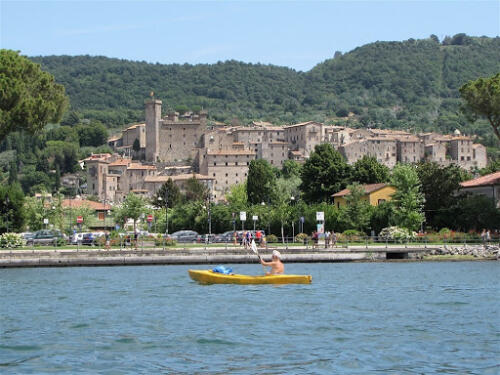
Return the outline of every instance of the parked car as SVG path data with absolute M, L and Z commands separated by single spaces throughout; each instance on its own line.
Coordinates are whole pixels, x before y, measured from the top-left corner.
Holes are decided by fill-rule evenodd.
M 75 233 L 71 236 L 70 241 L 70 243 L 73 244 L 81 243 L 83 239 L 83 237 L 85 233 Z
M 32 239 L 35 235 L 35 233 L 31 232 L 25 232 L 21 233 L 21 234 L 24 240 L 28 241 L 28 240 Z
M 201 237 L 197 232 L 189 230 L 182 230 L 173 233 L 167 237 L 181 243 L 190 243 L 199 242 L 201 241 Z
M 201 236 L 201 242 L 208 243 L 216 243 L 216 235 L 214 234 L 205 234 Z
M 231 243 L 233 240 L 234 231 L 227 231 L 223 233 L 215 236 L 215 242 L 222 243 Z
M 62 241 L 67 241 L 67 236 L 62 233 L 58 230 L 42 230 L 35 232 L 33 237 L 27 240 L 27 245 L 53 245 L 61 242 Z
M 82 245 L 88 245 L 92 246 L 96 244 L 97 240 L 101 237 L 105 235 L 105 233 L 103 232 L 95 232 L 91 233 L 84 233 L 81 241 Z

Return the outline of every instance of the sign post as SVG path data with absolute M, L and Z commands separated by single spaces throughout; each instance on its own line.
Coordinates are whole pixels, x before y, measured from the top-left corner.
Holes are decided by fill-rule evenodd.
M 240 220 L 242 223 L 242 232 L 244 229 L 244 224 L 246 220 L 246 213 L 245 211 L 241 211 L 240 214 Z
M 254 233 L 256 229 L 256 221 L 258 220 L 258 216 L 257 215 L 253 215 L 252 217 L 254 226 L 253 231 L 254 229 Z
M 324 224 L 325 226 L 324 217 L 324 212 L 316 212 L 317 228 L 318 238 L 319 240 L 320 235 L 325 233 L 325 229 Z M 319 244 L 319 241 L 318 242 Z

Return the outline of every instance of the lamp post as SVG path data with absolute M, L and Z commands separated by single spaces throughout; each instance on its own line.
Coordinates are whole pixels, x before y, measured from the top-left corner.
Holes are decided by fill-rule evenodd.
M 208 196 L 208 217 L 209 233 L 209 237 L 208 241 L 210 242 L 212 230 L 211 227 L 211 193 L 209 193 Z
M 168 188 L 166 188 L 165 191 L 165 199 L 164 197 L 165 202 L 166 218 L 166 229 L 165 234 L 168 235 Z M 157 198 L 160 202 L 164 199 L 161 196 Z

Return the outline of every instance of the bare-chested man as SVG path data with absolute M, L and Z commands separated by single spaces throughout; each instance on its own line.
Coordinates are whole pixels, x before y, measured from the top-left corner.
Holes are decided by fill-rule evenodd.
M 263 266 L 267 266 L 271 267 L 271 268 L 270 272 L 266 272 L 267 275 L 276 275 L 283 274 L 284 272 L 284 265 L 281 261 L 281 253 L 276 250 L 275 249 L 272 253 L 272 261 L 268 262 L 263 261 L 260 257 L 260 261 Z

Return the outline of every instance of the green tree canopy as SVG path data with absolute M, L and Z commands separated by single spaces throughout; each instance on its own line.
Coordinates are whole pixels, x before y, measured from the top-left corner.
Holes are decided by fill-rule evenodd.
M 417 172 L 425 199 L 424 206 L 427 224 L 435 228 L 446 227 L 450 219 L 449 215 L 452 213 L 448 210 L 457 202 L 457 193 L 460 187 L 459 183 L 471 177 L 466 171 L 457 166 L 452 165 L 445 167 L 440 167 L 437 163 L 426 162 L 417 165 Z
M 286 160 L 283 162 L 283 166 L 281 170 L 281 176 L 285 178 L 289 178 L 295 176 L 300 178 L 302 166 L 297 162 L 293 160 Z
M 188 179 L 185 184 L 185 199 L 188 201 L 203 201 L 208 198 L 209 190 L 207 186 L 199 181 L 194 176 Z
M 3 185 L 0 185 L 0 233 L 19 231 L 23 229 L 25 217 L 24 202 L 25 197 L 19 183 L 15 183 L 7 186 Z
M 252 204 L 257 204 L 263 202 L 267 202 L 273 199 L 273 193 L 276 182 L 276 178 L 270 163 L 263 159 L 259 159 L 250 161 L 246 187 L 247 191 L 248 201 Z
M 129 193 L 125 198 L 121 206 L 115 206 L 113 209 L 113 215 L 115 218 L 116 222 L 124 224 L 126 221 L 126 219 L 132 219 L 134 224 L 134 233 L 136 230 L 136 225 L 137 221 L 141 216 L 142 214 L 146 213 L 146 203 L 143 198 L 133 193 Z
M 463 108 L 468 117 L 473 121 L 480 117 L 487 119 L 498 139 L 500 140 L 500 73 L 499 73 L 489 78 L 481 78 L 467 83 L 460 88 L 460 93 L 465 103 L 464 104 Z
M 162 208 L 168 207 L 173 209 L 177 205 L 182 201 L 182 195 L 178 187 L 170 177 L 165 184 L 163 184 L 156 194 L 152 197 L 152 203 L 155 207 Z
M 386 182 L 389 180 L 389 168 L 384 165 L 380 163 L 373 157 L 365 155 L 360 159 L 353 164 L 353 172 L 351 178 L 353 182 L 357 182 L 361 184 L 370 184 Z
M 317 202 L 326 202 L 331 200 L 331 195 L 345 188 L 350 178 L 351 170 L 350 166 L 346 163 L 342 156 L 335 150 L 331 144 L 323 144 L 316 146 L 314 151 L 310 155 L 303 166 L 301 176 L 302 181 L 301 188 L 305 200 L 310 203 Z
M 9 133 L 15 130 L 26 130 L 33 133 L 40 130 L 49 122 L 59 122 L 67 105 L 64 87 L 55 83 L 54 77 L 50 74 L 41 70 L 40 65 L 36 64 L 12 50 L 0 49 L 0 142 L 4 140 Z
M 366 231 L 369 225 L 371 216 L 370 206 L 367 200 L 364 200 L 363 197 L 365 194 L 364 188 L 357 182 L 347 186 L 350 192 L 346 197 L 346 205 L 342 209 L 341 218 L 348 229 L 355 229 L 361 231 Z
M 396 189 L 396 192 L 393 194 L 391 202 L 393 206 L 393 222 L 402 227 L 412 231 L 419 229 L 420 226 L 424 219 L 423 209 L 424 197 L 421 191 L 421 184 L 417 172 L 413 166 L 405 164 L 399 164 L 392 170 L 391 183 Z

